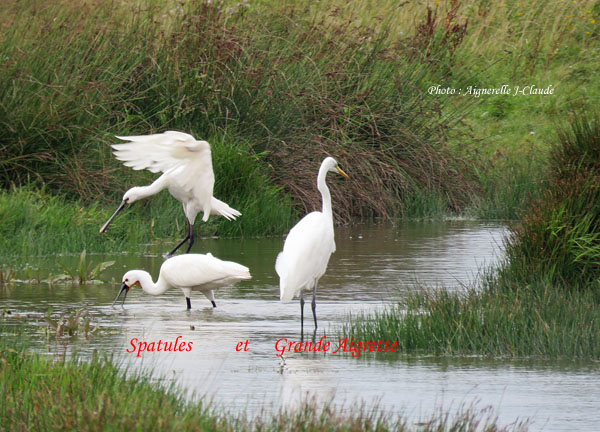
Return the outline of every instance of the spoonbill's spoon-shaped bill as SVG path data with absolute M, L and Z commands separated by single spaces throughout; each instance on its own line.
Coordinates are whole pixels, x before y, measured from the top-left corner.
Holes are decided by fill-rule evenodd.
M 109 225 L 112 221 L 125 207 L 127 203 L 127 201 L 122 201 L 118 208 L 116 210 L 113 214 L 101 228 L 99 233 L 105 233 Z

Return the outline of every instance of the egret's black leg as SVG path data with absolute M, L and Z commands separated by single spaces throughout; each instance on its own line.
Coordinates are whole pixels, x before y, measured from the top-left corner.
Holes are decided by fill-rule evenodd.
M 303 296 L 301 291 L 300 297 L 301 315 L 301 339 L 303 339 L 303 317 L 304 301 Z
M 187 310 L 191 310 L 191 299 L 188 297 L 186 297 L 187 309 Z
M 188 236 L 189 240 L 188 247 L 186 251 L 186 254 L 190 252 L 194 243 L 194 235 L 193 226 L 188 220 Z
M 186 253 L 189 252 L 190 248 L 191 248 L 191 244 L 193 244 L 193 227 L 188 220 L 188 232 L 186 236 L 181 242 L 176 245 L 174 249 L 170 251 L 167 255 L 169 257 L 173 255 L 186 241 L 190 240 L 190 245 Z
M 213 306 L 213 308 L 216 308 L 217 307 L 215 301 L 213 300 L 211 300 L 211 302 Z
M 311 305 L 314 319 L 315 327 L 315 332 L 317 328 L 316 305 L 316 296 L 317 284 L 316 281 L 313 289 L 313 293 Z

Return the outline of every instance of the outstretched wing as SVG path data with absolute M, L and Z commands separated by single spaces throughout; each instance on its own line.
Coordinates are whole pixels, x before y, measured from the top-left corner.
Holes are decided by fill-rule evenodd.
M 118 160 L 123 161 L 125 166 L 131 167 L 135 170 L 147 169 L 152 172 L 172 173 L 177 176 L 178 182 L 185 190 L 191 190 L 200 174 L 210 173 L 213 178 L 210 145 L 205 141 L 197 141 L 190 134 L 174 131 L 169 131 L 159 134 L 132 136 L 117 136 L 117 138 L 131 142 L 111 145 L 116 150 L 114 154 Z
M 239 280 L 250 279 L 251 276 L 248 268 L 240 264 L 233 262 L 220 260 L 209 253 L 205 255 L 199 254 L 190 254 L 180 255 L 167 260 L 161 267 L 161 276 L 165 278 L 170 284 L 176 287 L 194 287 L 225 279 L 235 279 Z

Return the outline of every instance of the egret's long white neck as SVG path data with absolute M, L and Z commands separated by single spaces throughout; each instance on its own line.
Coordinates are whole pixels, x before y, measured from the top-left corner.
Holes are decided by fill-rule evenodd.
M 331 195 L 328 187 L 326 183 L 326 176 L 328 171 L 328 167 L 322 164 L 319 170 L 317 181 L 317 185 L 318 189 L 321 193 L 322 197 L 322 212 L 333 222 L 332 208 L 331 199 Z
M 159 277 L 157 283 L 154 283 L 149 273 L 141 270 L 138 276 L 139 280 L 142 290 L 151 295 L 155 296 L 160 295 L 164 293 L 168 290 L 169 286 L 163 279 Z

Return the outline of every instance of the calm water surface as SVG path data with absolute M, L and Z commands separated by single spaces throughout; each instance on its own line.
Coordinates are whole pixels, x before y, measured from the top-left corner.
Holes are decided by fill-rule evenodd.
M 299 353 L 286 354 L 285 364 L 276 356 L 275 343 L 280 338 L 300 340 L 299 309 L 298 301 L 282 305 L 278 300 L 278 281 L 273 267 L 276 255 L 282 248 L 283 238 L 200 240 L 194 250 L 241 263 L 251 268 L 253 279 L 216 292 L 218 308 L 214 309 L 203 295 L 194 293 L 191 312 L 185 311 L 185 299 L 180 291 L 174 290 L 159 297 L 148 296 L 138 289 L 131 290 L 124 309 L 110 307 L 119 287 L 116 282 L 83 286 L 22 284 L 0 288 L 0 303 L 14 313 L 3 320 L 9 325 L 24 325 L 38 342 L 39 351 L 76 353 L 85 359 L 95 351 L 112 354 L 127 366 L 152 368 L 156 377 L 175 379 L 192 395 L 208 395 L 220 406 L 235 412 L 257 413 L 261 410 L 295 406 L 308 398 L 335 403 L 351 409 L 358 401 L 407 416 L 412 423 L 442 411 L 456 412 L 461 406 L 492 407 L 502 425 L 529 418 L 532 430 L 565 431 L 598 431 L 600 423 L 600 373 L 597 363 L 583 362 L 490 360 L 481 358 L 444 358 L 413 356 L 362 356 L 358 359 L 347 356 Z M 485 266 L 492 266 L 501 258 L 504 227 L 498 224 L 467 221 L 405 223 L 395 226 L 362 227 L 336 230 L 337 252 L 333 255 L 326 275 L 321 281 L 317 297 L 318 337 L 325 330 L 333 342 L 332 329 L 350 313 L 375 311 L 410 290 L 442 288 L 461 291 Z M 55 342 L 44 342 L 42 317 L 51 305 L 59 314 L 83 307 L 91 311 L 102 330 L 88 341 L 78 339 L 65 347 Z M 119 282 L 125 270 L 135 268 L 147 269 L 155 278 L 163 260 L 158 252 L 166 252 L 171 245 L 162 245 L 154 256 L 90 256 L 93 263 L 113 259 L 117 261 L 104 275 Z M 138 357 L 126 352 L 133 338 L 145 341 L 172 341 L 178 336 L 194 345 L 191 351 L 180 353 L 150 352 Z M 55 273 L 60 273 L 56 260 L 75 267 L 78 256 L 44 257 L 32 264 Z M 236 352 L 237 343 L 248 341 L 248 352 Z M 312 317 L 307 304 L 307 328 L 312 331 Z

